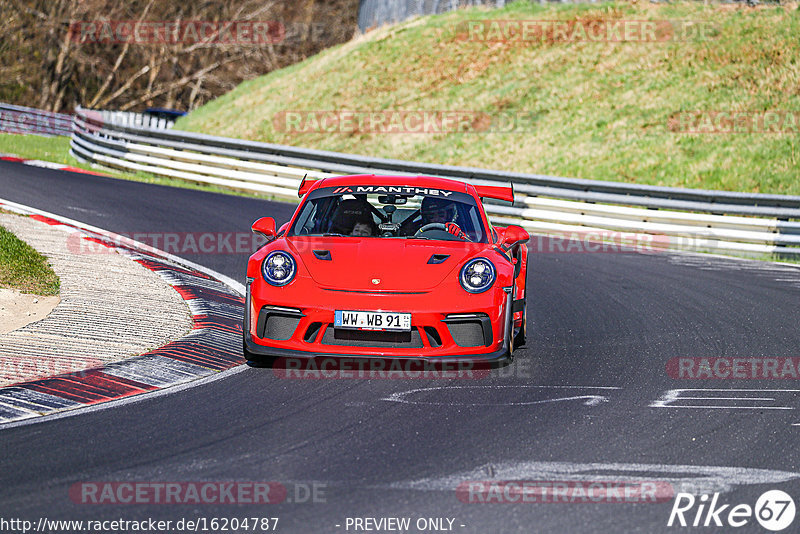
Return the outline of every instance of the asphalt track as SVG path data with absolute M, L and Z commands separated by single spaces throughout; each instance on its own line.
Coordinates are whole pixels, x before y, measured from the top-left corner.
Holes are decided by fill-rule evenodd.
M 142 401 L 0 431 L 0 518 L 84 520 L 279 517 L 278 532 L 346 532 L 347 517 L 400 517 L 453 519 L 453 532 L 609 532 L 732 531 L 728 529 L 666 527 L 673 503 L 463 503 L 455 489 L 464 480 L 634 480 L 667 481 L 677 491 L 688 488 L 721 492 L 720 503 L 753 505 L 764 490 L 779 489 L 800 498 L 800 421 L 799 380 L 675 380 L 666 374 L 668 359 L 687 356 L 762 357 L 800 356 L 800 268 L 680 254 L 580 253 L 530 253 L 527 346 L 516 353 L 516 363 L 498 375 L 475 380 L 285 380 L 269 369 L 249 368 L 216 381 Z M 292 205 L 29 167 L 16 163 L 0 163 L 0 197 L 118 232 L 169 232 L 246 231 L 255 218 L 269 214 L 284 223 L 293 211 Z M 267 505 L 76 504 L 67 493 L 73 484 L 94 481 L 278 481 L 290 490 L 286 502 Z M 192 260 L 242 281 L 246 255 L 187 255 Z M 706 398 L 657 403 L 670 389 L 701 389 L 673 394 Z M 766 532 L 753 520 L 736 532 Z M 317 484 L 317 499 L 305 499 L 305 489 Z M 711 391 L 730 388 L 780 391 Z M 788 531 L 797 531 L 798 517 Z

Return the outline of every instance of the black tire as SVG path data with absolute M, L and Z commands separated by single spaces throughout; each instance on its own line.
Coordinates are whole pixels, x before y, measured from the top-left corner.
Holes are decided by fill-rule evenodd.
M 507 328 L 505 341 L 507 349 L 507 363 L 509 364 L 513 362 L 515 346 L 514 339 L 515 339 L 514 330 L 513 318 L 513 314 L 511 314 Z
M 517 348 L 524 346 L 526 342 L 526 334 L 527 330 L 526 323 L 526 307 L 523 308 L 522 321 L 522 325 L 516 333 L 514 337 L 514 347 Z M 524 301 L 523 306 L 526 304 Z

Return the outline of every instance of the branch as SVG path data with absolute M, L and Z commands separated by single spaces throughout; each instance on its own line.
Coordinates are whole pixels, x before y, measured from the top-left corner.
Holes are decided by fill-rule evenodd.
M 239 59 L 237 56 L 218 62 L 192 74 L 184 77 L 174 82 L 168 84 L 158 89 L 151 91 L 132 101 L 129 101 L 120 108 L 121 111 L 126 111 L 144 102 L 169 91 L 174 88 L 183 86 L 192 81 L 199 78 L 216 69 L 226 64 Z
M 92 108 L 96 105 L 98 101 L 106 91 L 118 70 L 130 47 L 130 39 L 125 44 L 116 61 L 112 69 L 107 76 L 103 84 L 97 92 L 87 107 Z M 136 22 L 139 23 L 142 21 L 149 11 L 155 0 L 150 0 L 142 13 Z

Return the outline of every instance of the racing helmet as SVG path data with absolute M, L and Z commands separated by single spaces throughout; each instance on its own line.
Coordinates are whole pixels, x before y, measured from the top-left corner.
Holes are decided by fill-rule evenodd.
M 423 198 L 421 205 L 421 214 L 424 222 L 440 222 L 444 223 L 454 221 L 456 217 L 456 205 L 451 201 L 446 199 L 435 197 L 427 196 Z

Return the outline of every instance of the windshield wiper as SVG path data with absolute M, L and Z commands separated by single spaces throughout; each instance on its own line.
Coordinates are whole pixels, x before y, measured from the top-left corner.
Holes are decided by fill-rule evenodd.
M 344 235 L 340 233 L 325 233 L 321 235 L 324 237 L 334 236 L 343 237 L 344 237 Z

